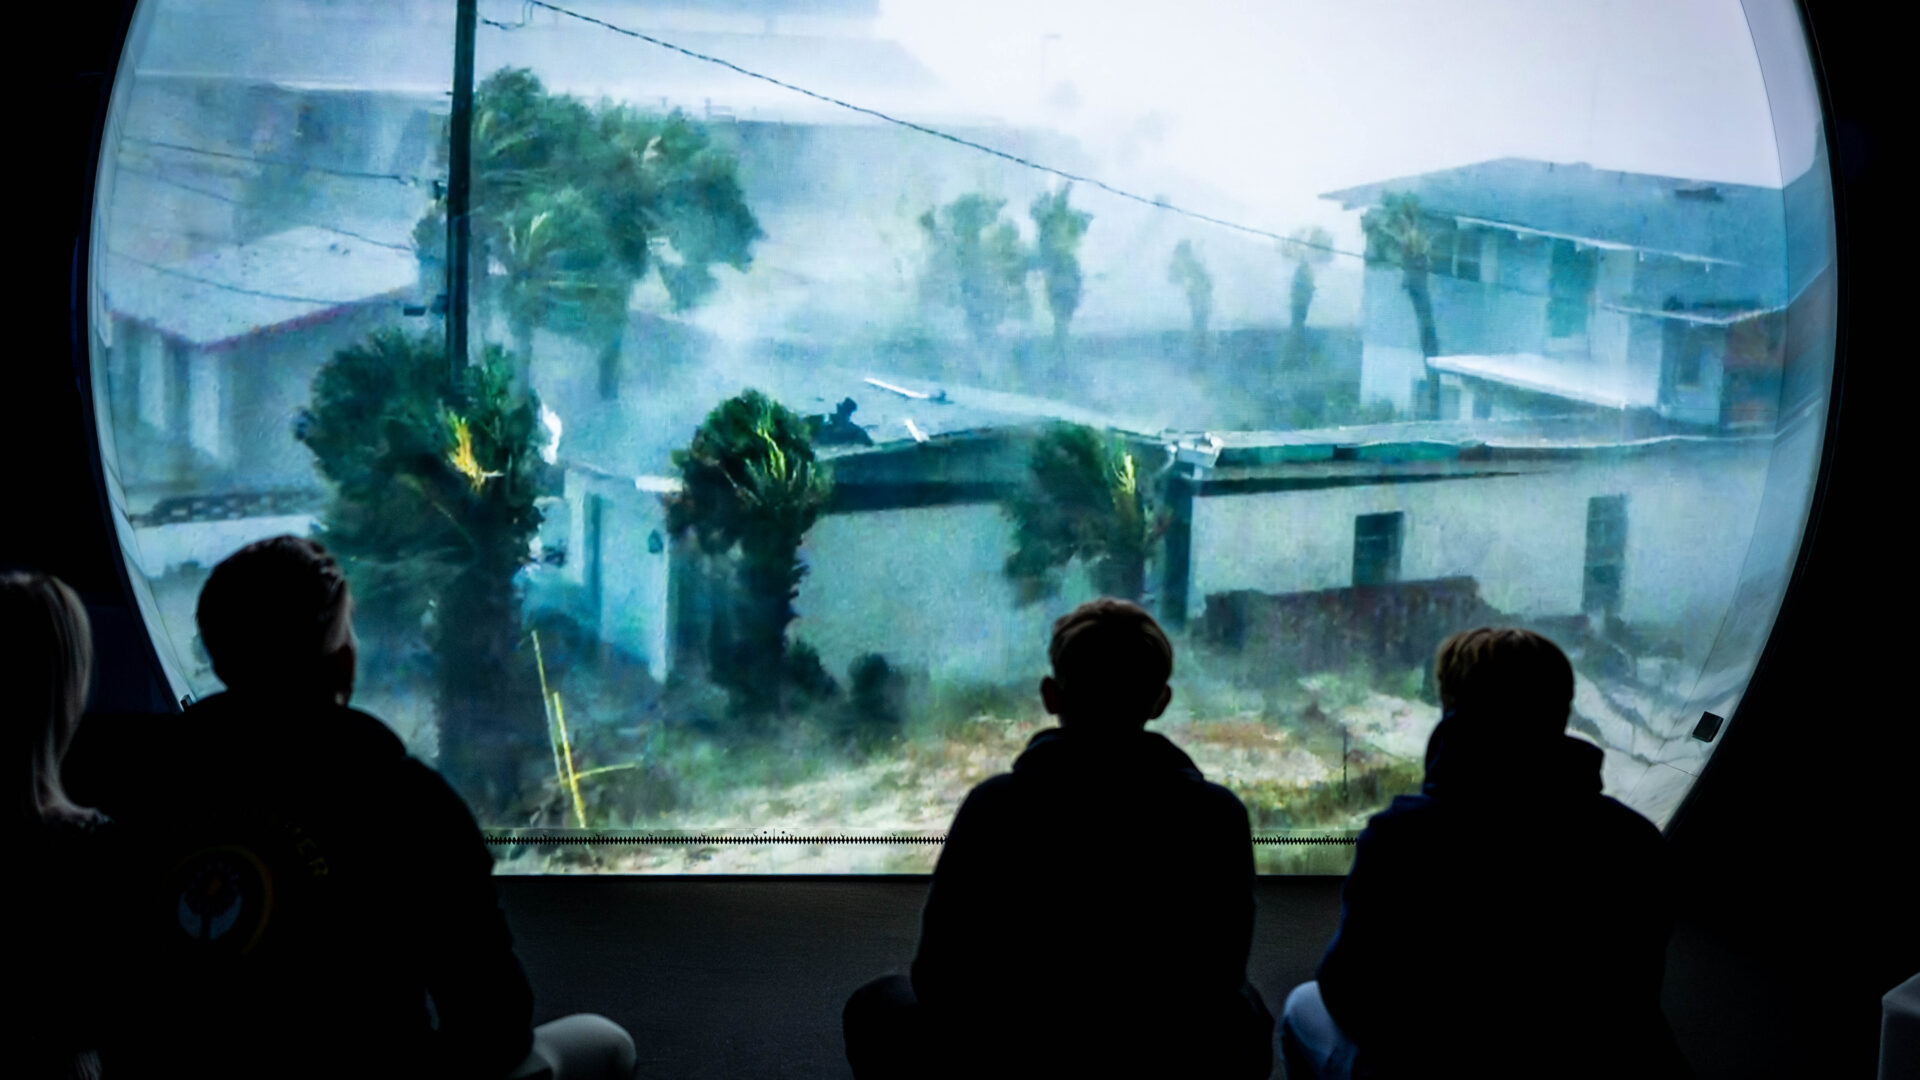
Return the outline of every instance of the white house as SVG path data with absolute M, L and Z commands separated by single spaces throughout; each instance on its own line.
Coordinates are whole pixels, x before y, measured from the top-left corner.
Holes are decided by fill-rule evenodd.
M 1389 196 L 1414 196 L 1433 249 L 1427 280 L 1440 354 L 1423 359 L 1419 328 L 1400 265 L 1370 242 L 1363 296 L 1363 400 L 1388 402 L 1415 416 L 1429 371 L 1440 383 L 1440 420 L 1599 412 L 1636 420 L 1639 430 L 1762 431 L 1824 389 L 1805 383 L 1826 366 L 1805 352 L 1823 335 L 1794 339 L 1794 323 L 1830 325 L 1834 303 L 1829 166 L 1821 155 L 1805 174 L 1780 188 L 1700 181 L 1511 158 L 1382 181 L 1323 195 L 1348 209 L 1375 213 Z
M 309 452 L 295 437 L 294 422 L 307 403 L 311 378 L 335 351 L 381 328 L 403 323 L 403 307 L 418 292 L 418 263 L 411 251 L 369 242 L 317 227 L 299 227 L 243 244 L 226 245 L 168 265 L 108 251 L 101 264 L 101 289 L 111 322 L 103 373 L 112 415 L 120 479 L 137 514 L 169 496 L 217 496 L 291 489 L 317 491 L 320 483 Z

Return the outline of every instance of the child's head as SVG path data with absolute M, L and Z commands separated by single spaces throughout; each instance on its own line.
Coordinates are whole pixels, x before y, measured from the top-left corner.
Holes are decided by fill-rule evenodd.
M 1048 654 L 1054 673 L 1042 683 L 1042 695 L 1049 712 L 1059 716 L 1063 725 L 1078 728 L 1136 729 L 1161 714 L 1170 700 L 1173 654 L 1170 642 L 1156 620 L 1137 604 L 1115 599 L 1099 599 L 1081 606 L 1056 622 Z
M 1508 726 L 1515 735 L 1557 733 L 1565 730 L 1574 692 L 1574 672 L 1565 654 L 1550 640 L 1532 631 L 1509 628 L 1480 628 L 1457 633 L 1446 639 L 1437 650 L 1435 672 L 1443 708 Z
M 348 585 L 338 564 L 319 543 L 287 534 L 249 544 L 216 566 L 202 590 L 196 611 L 201 637 L 216 674 L 230 689 L 345 702 L 353 690 L 355 643 L 351 622 L 352 604 Z

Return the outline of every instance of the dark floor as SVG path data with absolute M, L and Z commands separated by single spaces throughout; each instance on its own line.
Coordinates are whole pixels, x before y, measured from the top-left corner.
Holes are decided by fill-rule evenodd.
M 638 1042 L 643 1078 L 847 1078 L 839 1026 L 840 1007 L 849 991 L 876 974 L 903 967 L 912 954 L 926 881 L 910 878 L 757 879 L 501 878 L 501 891 L 538 995 L 540 1020 L 576 1011 L 599 1011 L 626 1025 Z M 1754 962 L 1746 952 L 1696 926 L 1684 926 L 1674 939 L 1666 995 L 1667 1013 L 1700 1078 L 1870 1075 L 1878 1003 L 1834 1031 L 1813 1032 L 1787 975 Z M 1259 912 L 1250 976 L 1276 1013 L 1290 988 L 1309 977 L 1338 918 L 1339 878 L 1273 877 L 1259 881 Z

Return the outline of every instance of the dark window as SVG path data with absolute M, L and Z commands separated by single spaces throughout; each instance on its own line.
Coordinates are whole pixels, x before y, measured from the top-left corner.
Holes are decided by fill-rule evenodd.
M 1399 580 L 1404 520 L 1404 512 L 1359 515 L 1355 521 L 1354 562 L 1353 584 L 1357 586 L 1385 584 Z
M 1588 502 L 1585 563 L 1582 606 L 1584 611 L 1612 614 L 1617 611 L 1621 599 L 1627 527 L 1626 497 L 1621 495 L 1591 497 Z
M 1491 419 L 1492 414 L 1492 407 L 1493 403 L 1491 397 L 1483 393 L 1476 393 L 1473 400 L 1472 413 L 1474 419 L 1481 420 Z
M 1431 245 L 1430 268 L 1432 272 L 1442 275 L 1454 274 L 1453 262 L 1457 240 L 1460 232 L 1453 220 L 1449 218 L 1431 217 L 1426 219 L 1426 227 Z
M 588 494 L 584 500 L 584 531 L 583 544 L 586 561 L 583 566 L 588 606 L 597 620 L 600 616 L 604 599 L 602 572 L 603 561 L 606 554 L 603 548 L 603 524 L 605 513 L 605 498 L 597 494 Z
M 1459 419 L 1460 411 L 1462 389 L 1458 386 L 1454 386 L 1443 383 L 1440 389 L 1440 398 L 1438 419 L 1446 420 Z
M 1595 283 L 1597 254 L 1593 249 L 1581 249 L 1573 241 L 1553 240 L 1551 249 L 1549 302 L 1548 307 L 1548 335 L 1555 338 L 1575 337 L 1586 333 L 1588 312 Z
M 1476 282 L 1481 281 L 1481 246 L 1486 234 L 1478 228 L 1463 227 L 1458 230 L 1454 270 L 1454 276 L 1461 280 Z
M 1703 364 L 1710 336 L 1702 326 L 1677 318 L 1669 318 L 1666 323 L 1663 334 L 1663 354 L 1672 388 L 1684 390 L 1696 389 L 1701 385 Z M 1666 308 L 1671 312 L 1681 309 L 1677 301 L 1669 301 Z

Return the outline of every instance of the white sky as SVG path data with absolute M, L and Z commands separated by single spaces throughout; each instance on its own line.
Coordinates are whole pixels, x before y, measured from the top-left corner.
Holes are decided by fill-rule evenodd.
M 1316 195 L 1336 188 L 1512 154 L 1699 179 L 1779 185 L 1783 174 L 1766 87 L 1741 0 L 965 0 L 884 0 L 876 34 L 899 41 L 974 110 L 1075 135 L 1101 161 L 1110 181 L 1125 187 L 1170 169 L 1201 179 L 1263 225 L 1334 219 L 1339 211 Z M 1810 161 L 1811 139 L 1804 148 L 1788 143 L 1790 177 Z M 1776 0 L 1760 0 L 1759 7 L 1792 9 Z

